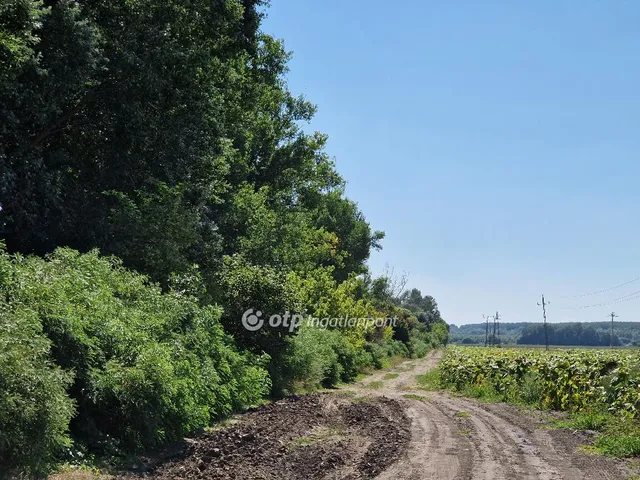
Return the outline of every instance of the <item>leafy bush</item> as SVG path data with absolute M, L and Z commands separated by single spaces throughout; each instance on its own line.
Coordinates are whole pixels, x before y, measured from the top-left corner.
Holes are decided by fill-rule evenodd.
M 410 333 L 409 341 L 407 345 L 408 350 L 410 358 L 421 358 L 425 356 L 431 348 L 431 341 L 430 337 L 428 333 L 415 330 Z
M 163 293 L 159 287 L 149 284 L 145 277 L 127 270 L 114 258 L 101 258 L 96 251 L 83 255 L 71 250 L 60 249 L 46 259 L 1 256 L 10 274 L 2 277 L 2 286 L 10 305 L 24 305 L 25 311 L 50 339 L 52 355 L 58 365 L 74 376 L 67 393 L 77 402 L 77 414 L 71 423 L 72 433 L 93 444 L 110 436 L 130 448 L 149 447 L 178 438 L 205 426 L 213 419 L 229 414 L 233 410 L 258 401 L 269 389 L 269 379 L 261 364 L 266 360 L 239 354 L 219 324 L 220 310 L 214 307 L 200 307 L 195 298 L 175 292 Z
M 447 324 L 441 321 L 431 324 L 431 343 L 434 348 L 440 347 L 447 344 L 449 339 L 449 328 Z
M 349 382 L 354 380 L 364 367 L 370 366 L 369 358 L 363 350 L 354 347 L 342 334 L 340 330 L 330 330 L 318 328 L 306 323 L 300 327 L 297 335 L 293 337 L 287 359 L 290 369 L 291 381 L 306 390 L 313 389 L 320 386 L 327 387 L 332 387 L 341 382 Z
M 365 351 L 369 354 L 368 357 L 368 365 L 369 365 L 376 369 L 380 369 L 384 368 L 388 363 L 388 351 L 381 345 L 375 342 L 367 342 L 364 347 Z
M 340 341 L 339 332 L 317 328 L 307 324 L 301 326 L 296 336 L 292 339 L 290 351 L 287 361 L 290 365 L 292 381 L 307 390 L 316 388 L 321 385 L 329 387 L 335 385 L 340 381 L 343 370 L 335 347 Z
M 344 382 L 353 382 L 357 377 L 366 367 L 370 366 L 368 352 L 362 348 L 358 348 L 342 337 L 340 337 L 340 341 L 333 345 L 334 350 L 338 356 L 338 361 L 342 368 L 341 375 L 341 380 Z
M 539 405 L 543 398 L 543 384 L 539 376 L 533 372 L 527 372 L 521 379 L 519 385 L 515 387 L 515 395 L 526 404 L 531 405 Z
M 50 342 L 42 334 L 41 326 L 36 315 L 20 306 L 10 306 L 0 296 L 0 393 L 0 478 L 11 477 L 20 472 L 41 473 L 53 456 L 70 443 L 67 433 L 68 424 L 73 413 L 73 404 L 64 392 L 70 381 L 69 376 L 49 361 Z M 6 258 L 0 257 L 0 283 L 4 282 L 9 273 Z
M 410 352 L 407 346 L 403 342 L 395 340 L 388 340 L 385 344 L 387 351 L 387 355 L 390 357 L 410 357 Z
M 276 314 L 282 315 L 288 312 L 295 313 L 301 311 L 297 278 L 294 274 L 284 275 L 270 267 L 254 265 L 239 255 L 225 258 L 217 280 L 220 291 L 216 293 L 215 299 L 225 306 L 222 321 L 226 331 L 232 334 L 242 346 L 257 354 L 266 353 L 270 359 L 267 367 L 272 381 L 272 392 L 274 396 L 280 396 L 290 388 L 290 373 L 286 369 L 284 357 L 289 347 L 289 340 L 293 333 L 288 327 L 281 326 L 277 328 L 265 327 L 255 331 L 248 331 L 242 324 L 242 315 L 250 308 L 261 312 L 261 319 L 267 321 L 270 316 Z

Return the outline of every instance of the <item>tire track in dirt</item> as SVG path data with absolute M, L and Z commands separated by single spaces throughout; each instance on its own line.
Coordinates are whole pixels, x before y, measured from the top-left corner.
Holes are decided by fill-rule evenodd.
M 564 478 L 580 478 L 580 471 L 565 471 L 562 475 L 559 469 L 551 464 L 541 455 L 540 448 L 529 439 L 525 431 L 480 408 L 470 401 L 449 398 L 443 399 L 438 398 L 431 401 L 437 402 L 446 401 L 449 406 L 459 412 L 466 412 L 471 415 L 468 419 L 472 426 L 470 437 L 475 445 L 489 454 L 484 456 L 483 460 L 474 465 L 473 478 L 535 478 L 545 480 L 552 480 Z
M 411 438 L 405 455 L 376 478 L 383 480 L 408 479 L 471 479 L 475 480 L 524 479 L 554 480 L 559 479 L 625 479 L 628 474 L 623 462 L 598 456 L 587 455 L 577 450 L 578 446 L 586 440 L 584 436 L 563 430 L 540 429 L 541 421 L 522 415 L 517 408 L 503 404 L 483 404 L 471 399 L 452 396 L 442 392 L 420 392 L 414 378 L 437 366 L 443 352 L 433 352 L 427 358 L 403 363 L 388 371 L 377 373 L 348 389 L 362 395 L 390 397 L 398 401 L 411 422 Z M 367 387 L 371 382 L 383 382 L 383 386 L 374 390 Z M 397 374 L 396 378 L 389 378 L 389 372 Z
M 580 444 L 586 444 L 592 439 L 589 433 L 577 431 L 573 432 L 565 429 L 554 429 L 536 428 L 535 422 L 526 419 L 515 408 L 500 404 L 480 404 L 476 406 L 490 414 L 498 417 L 509 424 L 516 425 L 528 435 L 532 437 L 539 448 L 538 453 L 552 465 L 564 465 L 568 456 L 575 465 L 579 463 L 580 467 L 571 465 L 572 469 L 566 472 L 574 476 L 570 478 L 604 479 L 604 480 L 620 478 L 625 473 L 619 462 L 594 455 L 575 454 L 576 446 Z M 587 472 L 583 476 L 582 471 Z
M 442 415 L 433 405 L 420 401 L 404 402 L 406 416 L 411 420 L 411 438 L 406 459 L 400 462 L 377 478 L 391 480 L 399 478 L 416 479 L 426 478 L 453 479 L 459 477 L 461 472 L 470 472 L 473 461 L 470 443 L 461 434 L 459 427 L 453 420 Z

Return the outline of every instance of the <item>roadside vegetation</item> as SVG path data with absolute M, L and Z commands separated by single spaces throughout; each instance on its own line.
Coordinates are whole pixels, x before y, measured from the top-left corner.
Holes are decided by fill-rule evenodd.
M 546 409 L 569 411 L 568 419 L 556 422 L 558 427 L 588 430 L 599 432 L 591 450 L 597 453 L 619 457 L 640 456 L 640 355 L 636 352 L 616 350 L 553 350 L 548 352 L 535 349 L 501 349 L 497 348 L 481 349 L 470 347 L 454 347 L 448 349 L 438 369 L 418 378 L 424 389 L 449 388 L 463 395 L 486 401 L 500 401 Z
M 0 477 L 43 476 L 58 464 L 80 464 L 93 457 L 118 457 L 163 445 L 198 432 L 231 413 L 272 398 L 352 381 L 364 372 L 389 366 L 399 358 L 424 356 L 430 348 L 448 343 L 448 329 L 434 300 L 391 273 L 374 278 L 365 264 L 371 252 L 380 249 L 384 233 L 372 229 L 357 204 L 345 196 L 345 183 L 325 149 L 326 135 L 306 132 L 302 126 L 312 118 L 317 107 L 286 88 L 289 55 L 282 42 L 260 30 L 266 4 L 249 0 L 170 2 L 156 0 L 108 2 L 17 0 L 0 4 Z M 395 325 L 378 326 L 373 322 L 321 329 L 305 323 L 297 330 L 266 327 L 251 333 L 240 322 L 247 309 L 261 310 L 264 319 L 289 312 L 323 318 L 398 318 Z

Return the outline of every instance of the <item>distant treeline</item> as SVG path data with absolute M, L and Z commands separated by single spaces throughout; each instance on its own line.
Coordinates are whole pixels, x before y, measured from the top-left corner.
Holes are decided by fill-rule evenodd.
M 572 323 L 549 323 L 547 332 L 550 345 L 609 346 L 611 341 L 611 322 L 574 322 Z M 544 325 L 540 322 L 519 322 L 500 324 L 500 335 L 497 335 L 493 343 L 502 344 L 540 345 L 545 344 Z M 468 324 L 460 326 L 450 325 L 450 337 L 452 342 L 466 344 L 484 344 L 486 324 Z M 640 345 L 640 322 L 614 322 L 613 345 L 618 346 L 633 346 Z M 489 343 L 491 343 L 493 330 L 490 324 L 489 337 Z

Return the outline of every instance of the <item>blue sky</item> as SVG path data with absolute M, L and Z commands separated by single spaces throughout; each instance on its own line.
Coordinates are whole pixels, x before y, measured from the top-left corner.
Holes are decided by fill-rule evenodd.
M 561 298 L 596 291 L 640 277 L 640 196 L 637 189 L 640 178 L 640 3 L 630 1 L 432 2 L 409 0 L 403 2 L 312 0 L 273 0 L 262 29 L 282 40 L 293 53 L 288 80 L 290 89 L 317 104 L 320 110 L 308 128 L 329 134 L 328 150 L 348 183 L 347 194 L 360 205 L 373 228 L 386 231 L 382 252 L 373 254 L 369 263 L 374 274 L 383 272 L 386 264 L 409 274 L 409 284 L 435 297 L 447 322 L 457 324 L 482 322 L 482 314 L 500 311 L 505 321 L 539 321 L 542 315 L 536 303 L 543 292 L 551 302 L 549 321 L 598 321 L 615 309 L 623 321 L 640 321 L 640 299 L 607 306 L 582 309 L 565 308 L 606 302 L 640 290 L 640 281 L 605 293 L 579 299 Z

